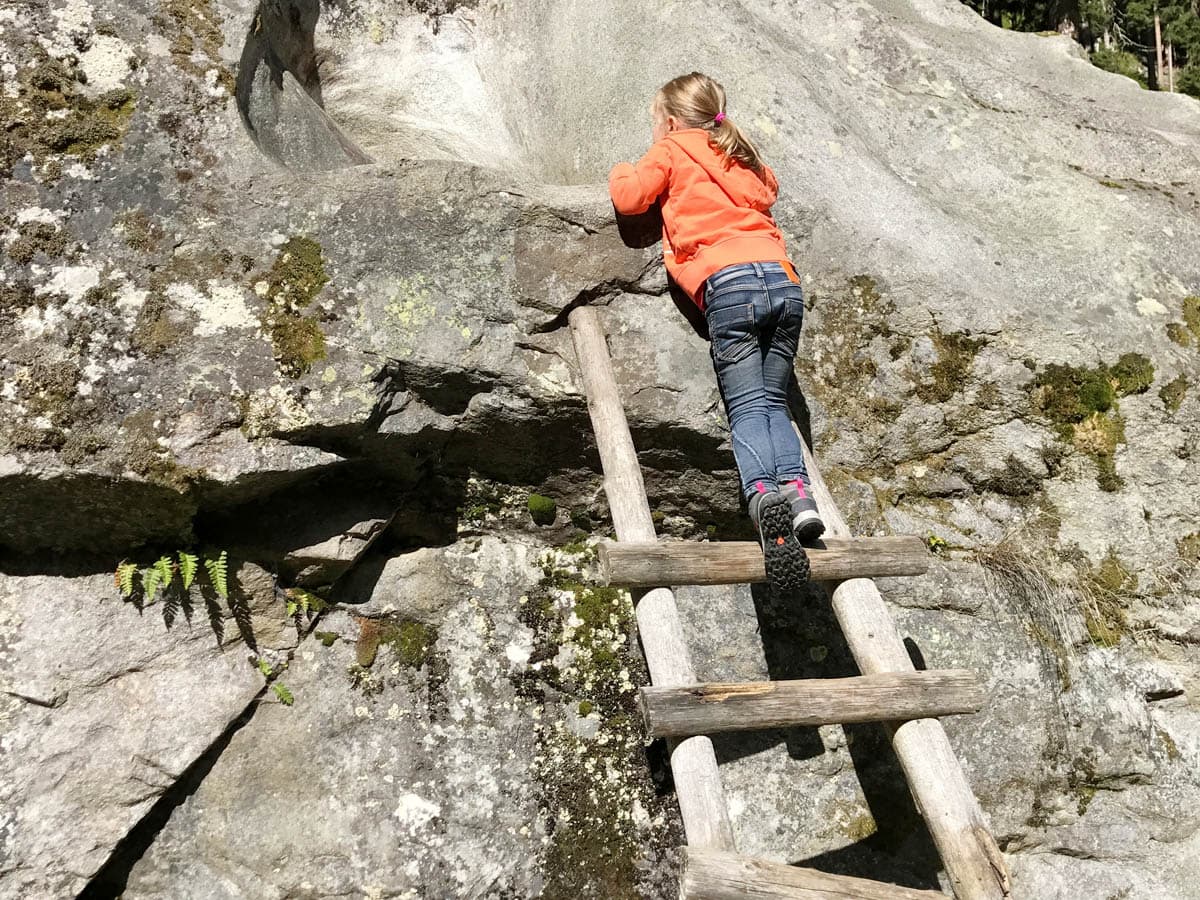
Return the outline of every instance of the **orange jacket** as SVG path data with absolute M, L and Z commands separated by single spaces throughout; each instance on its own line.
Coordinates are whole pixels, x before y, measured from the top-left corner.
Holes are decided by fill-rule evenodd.
M 657 199 L 662 201 L 664 263 L 670 275 L 689 296 L 703 308 L 702 288 L 708 277 L 726 266 L 748 262 L 787 261 L 785 239 L 768 211 L 777 198 L 778 183 L 773 172 L 765 164 L 761 177 L 743 164 L 731 160 L 709 142 L 707 130 L 696 128 L 672 132 L 655 144 L 637 164 L 618 163 L 609 174 L 609 190 L 617 211 L 625 215 L 645 212 Z

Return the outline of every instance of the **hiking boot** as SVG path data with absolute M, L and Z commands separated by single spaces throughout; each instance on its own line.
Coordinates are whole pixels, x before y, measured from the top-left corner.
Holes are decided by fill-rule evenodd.
M 791 508 L 786 498 L 779 492 L 761 490 L 750 498 L 749 505 L 750 516 L 759 533 L 768 581 L 777 593 L 786 594 L 800 590 L 809 579 L 810 566 L 806 553 L 795 537 L 791 524 Z
M 781 493 L 790 503 L 793 531 L 802 543 L 812 543 L 825 531 L 825 526 L 819 514 L 815 500 L 810 496 L 807 485 L 800 479 L 784 482 L 781 488 Z

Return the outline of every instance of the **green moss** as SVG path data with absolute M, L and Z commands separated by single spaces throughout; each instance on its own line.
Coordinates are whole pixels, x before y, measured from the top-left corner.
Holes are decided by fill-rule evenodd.
M 1168 337 L 1171 341 L 1181 346 L 1190 347 L 1193 340 L 1192 334 L 1185 326 L 1177 322 L 1167 323 L 1166 329 Z
M 1100 564 L 1092 570 L 1089 576 L 1089 593 L 1093 600 L 1084 610 L 1085 627 L 1093 644 L 1106 647 L 1115 646 L 1130 629 L 1124 603 L 1136 590 L 1136 579 L 1118 560 L 1111 548 Z
M 151 357 L 157 356 L 174 346 L 191 333 L 173 314 L 166 294 L 161 290 L 152 290 L 139 310 L 131 336 L 131 342 L 134 348 Z
M 326 648 L 330 647 L 338 640 L 339 636 L 336 632 L 322 631 L 314 631 L 314 638 L 319 641 Z
M 535 631 L 535 648 L 531 659 L 538 668 L 518 683 L 522 697 L 535 697 L 538 683 L 554 688 L 555 702 L 563 695 L 574 700 L 576 713 L 598 722 L 596 739 L 583 739 L 545 715 L 538 733 L 539 747 L 534 766 L 548 837 L 540 867 L 545 874 L 542 900 L 580 900 L 584 898 L 631 900 L 645 896 L 636 860 L 644 855 L 647 841 L 663 846 L 675 845 L 681 838 L 672 833 L 663 798 L 657 795 L 649 778 L 634 683 L 645 678 L 638 655 L 632 649 L 632 603 L 626 592 L 586 584 L 579 569 L 558 551 L 542 558 L 543 578 L 536 592 L 522 600 L 521 619 Z M 648 833 L 637 826 L 629 811 L 636 800 L 656 822 Z M 548 663 L 563 647 L 570 650 L 571 663 L 560 672 Z M 563 604 L 562 591 L 570 593 L 570 606 Z M 620 777 L 598 775 L 616 772 Z
M 306 236 L 294 236 L 283 244 L 275 261 L 265 279 L 267 284 L 266 297 L 270 302 L 298 311 L 310 305 L 329 281 L 329 277 L 325 269 L 320 244 Z
M 1182 305 L 1182 312 L 1184 324 L 1194 339 L 1200 340 L 1200 296 L 1189 296 L 1184 298 Z
M 531 517 L 535 524 L 543 526 L 553 525 L 557 514 L 557 505 L 555 500 L 549 497 L 531 492 L 528 498 L 527 507 Z
M 1154 376 L 1153 366 L 1147 358 L 1136 353 L 1123 354 L 1113 367 L 1105 365 L 1087 369 L 1050 364 L 1032 382 L 1033 402 L 1048 418 L 1061 439 L 1094 459 L 1097 467 L 1097 485 L 1106 491 L 1118 491 L 1124 484 L 1116 472 L 1114 455 L 1118 445 L 1125 442 L 1124 421 L 1116 411 L 1118 395 L 1142 392 L 1149 388 Z
M 1177 411 L 1185 399 L 1189 385 L 1188 379 L 1182 373 L 1159 390 L 1159 394 L 1167 410 L 1171 412 Z
M 310 371 L 315 363 L 326 358 L 326 344 L 316 316 L 304 315 L 303 311 L 312 304 L 329 280 L 318 243 L 309 237 L 297 236 L 288 240 L 282 247 L 270 271 L 261 279 L 256 279 L 255 284 L 266 284 L 258 288 L 268 302 L 261 322 L 271 341 L 275 358 L 286 375 L 297 379 Z
M 181 492 L 188 491 L 203 474 L 200 470 L 178 464 L 170 452 L 158 443 L 159 434 L 153 423 L 159 414 L 149 409 L 129 415 L 122 421 L 121 429 L 125 438 L 125 465 L 132 471 L 150 481 Z
M 964 386 L 978 350 L 987 342 L 983 339 L 970 337 L 964 333 L 946 333 L 936 330 L 931 336 L 938 359 L 930 368 L 931 382 L 917 386 L 915 394 L 927 402 L 946 402 Z
M 31 262 L 39 252 L 49 259 L 60 258 L 66 252 L 67 242 L 67 233 L 52 224 L 41 222 L 27 222 L 18 228 L 18 237 L 9 245 L 8 254 L 12 261 L 22 265 Z
M 11 174 L 12 166 L 27 154 L 32 155 L 36 164 L 43 166 L 43 178 L 54 180 L 61 176 L 61 166 L 51 156 L 56 153 L 73 154 L 89 162 L 102 146 L 119 146 L 126 131 L 135 106 L 134 94 L 126 89 L 113 90 L 93 100 L 78 89 L 80 71 L 50 57 L 39 47 L 34 49 L 34 65 L 17 65 L 17 97 L 0 96 L 0 119 L 7 125 L 0 135 L 0 177 Z
M 1168 758 L 1173 761 L 1177 761 L 1182 758 L 1182 754 L 1176 742 L 1168 732 L 1161 728 L 1156 728 L 1156 733 Z
M 1093 414 L 1107 412 L 1115 405 L 1117 396 L 1107 368 L 1102 366 L 1088 369 L 1056 364 L 1051 364 L 1035 376 L 1032 384 L 1035 404 L 1056 425 L 1062 427 L 1082 420 Z
M 879 828 L 870 812 L 864 812 L 851 819 L 843 831 L 849 839 L 856 842 L 864 840 L 877 832 Z
M 428 662 L 437 642 L 438 634 L 437 629 L 419 621 L 408 619 L 388 623 L 384 628 L 380 637 L 380 643 L 390 648 L 395 658 L 404 668 L 419 669 Z
M 360 632 L 356 647 L 356 666 L 368 671 L 375 662 L 380 646 L 390 648 L 396 661 L 405 668 L 418 669 L 428 662 L 437 640 L 437 631 L 432 627 L 411 619 L 386 617 L 381 619 L 365 618 L 359 620 Z
M 198 78 L 205 78 L 208 71 L 214 68 L 218 74 L 217 80 L 232 97 L 235 85 L 235 76 L 222 62 L 221 52 L 224 42 L 224 36 L 220 26 L 219 14 L 213 0 L 163 0 L 159 5 L 159 11 L 154 18 L 155 24 L 163 31 L 171 35 L 170 53 L 176 66 Z M 197 54 L 203 58 L 203 63 L 196 60 Z
M 151 252 L 158 249 L 164 236 L 162 228 L 155 223 L 146 212 L 139 208 L 135 208 L 124 212 L 115 217 L 114 222 L 122 232 L 126 244 L 132 249 L 142 252 Z
M 62 447 L 66 441 L 66 437 L 62 430 L 55 428 L 38 428 L 26 422 L 19 422 L 9 430 L 7 438 L 9 447 L 14 450 L 39 451 L 56 450 Z
M 1177 543 L 1177 551 L 1179 555 L 1183 560 L 1194 563 L 1200 562 L 1200 532 L 1193 532 L 1180 539 Z
M 1111 378 L 1115 381 L 1115 389 L 1118 395 L 1140 394 L 1146 392 L 1152 384 L 1154 379 L 1154 368 L 1150 360 L 1146 356 L 1136 353 L 1126 353 L 1121 355 L 1116 363 L 1110 369 Z

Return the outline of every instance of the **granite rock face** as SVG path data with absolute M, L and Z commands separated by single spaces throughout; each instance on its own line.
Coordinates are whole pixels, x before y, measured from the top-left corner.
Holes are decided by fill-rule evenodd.
M 1093 69 L 1066 38 L 999 32 L 953 0 L 843 0 L 649 4 L 243 0 L 19 0 L 0 13 L 0 653 L 4 770 L 0 784 L 0 895 L 254 896 L 672 896 L 679 827 L 659 747 L 643 748 L 631 705 L 640 665 L 623 596 L 589 588 L 589 541 L 609 533 L 598 462 L 565 319 L 582 302 L 599 307 L 661 534 L 688 539 L 748 537 L 705 340 L 674 306 L 655 247 L 625 247 L 602 185 L 610 163 L 645 150 L 653 89 L 681 71 L 710 71 L 728 87 L 731 117 L 756 141 L 785 186 L 776 212 L 808 292 L 795 410 L 845 516 L 858 534 L 919 533 L 940 556 L 927 577 L 882 585 L 913 651 L 930 667 L 973 667 L 993 691 L 987 710 L 946 724 L 1012 868 L 1019 897 L 1197 897 L 1200 493 L 1197 387 L 1200 370 L 1200 104 Z M 742 851 L 933 888 L 940 868 L 879 729 L 835 727 L 723 740 L 718 748 Z M 820 594 L 791 607 L 741 588 L 679 591 L 697 668 L 703 678 L 821 677 L 854 671 Z M 230 557 L 231 601 L 209 581 L 138 611 L 102 573 L 187 550 Z

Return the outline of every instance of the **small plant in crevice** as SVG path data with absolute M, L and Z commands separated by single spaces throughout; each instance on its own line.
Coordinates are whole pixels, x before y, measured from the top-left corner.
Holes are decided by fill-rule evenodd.
M 285 706 L 292 706 L 294 702 L 294 695 L 286 685 L 277 680 L 282 671 L 288 667 L 286 662 L 274 666 L 263 657 L 259 656 L 255 663 L 257 668 L 281 704 Z

